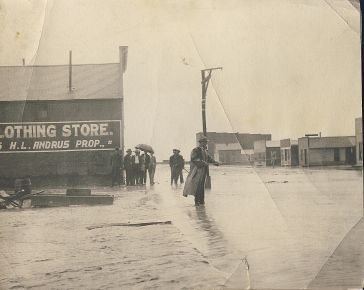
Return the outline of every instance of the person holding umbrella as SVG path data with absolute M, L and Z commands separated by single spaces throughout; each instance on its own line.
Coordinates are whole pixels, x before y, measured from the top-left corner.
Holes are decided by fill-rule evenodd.
M 145 185 L 146 181 L 147 170 L 149 170 L 149 165 L 150 157 L 147 153 L 147 152 L 152 153 L 154 153 L 152 146 L 145 144 L 139 144 L 134 147 L 136 148 L 135 152 L 141 150 L 145 152 L 143 155 L 138 156 L 138 157 L 141 161 L 139 173 L 140 183 Z
M 142 169 L 143 173 L 142 184 L 146 184 L 148 169 L 149 171 L 150 157 L 151 156 L 149 156 L 147 151 L 144 151 L 144 152 L 141 156 L 144 162 L 144 167 Z
M 144 158 L 140 155 L 140 151 L 139 149 L 135 149 L 134 164 L 134 176 L 135 184 L 142 184 L 144 175 L 143 170 L 142 170 L 145 165 L 144 164 Z

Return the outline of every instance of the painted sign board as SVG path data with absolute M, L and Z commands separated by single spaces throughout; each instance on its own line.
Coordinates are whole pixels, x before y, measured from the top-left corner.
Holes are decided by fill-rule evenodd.
M 117 147 L 120 147 L 121 125 L 121 120 L 97 120 L 93 121 L 76 121 L 54 122 L 33 122 L 11 123 L 0 123 L 0 153 L 31 152 L 53 152 L 76 151 L 99 150 L 112 150 Z

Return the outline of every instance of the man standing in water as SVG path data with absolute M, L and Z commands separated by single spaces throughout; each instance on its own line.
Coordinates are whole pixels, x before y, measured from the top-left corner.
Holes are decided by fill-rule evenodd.
M 179 154 L 180 152 L 181 151 L 177 149 L 173 149 L 173 155 L 170 157 L 169 162 L 170 167 L 171 171 L 171 186 L 174 182 L 175 185 L 177 185 L 178 180 L 184 167 L 184 161 L 183 157 Z M 181 183 L 183 182 L 183 178 L 182 176 Z
M 204 205 L 205 182 L 208 170 L 209 163 L 213 163 L 214 165 L 219 166 L 219 163 L 209 156 L 207 150 L 207 138 L 204 136 L 199 139 L 199 146 L 193 149 L 191 155 L 191 167 L 190 172 L 187 178 L 183 193 L 184 196 L 193 195 L 195 196 L 195 205 L 197 206 Z
M 153 152 L 149 153 L 151 154 L 150 158 L 148 171 L 149 173 L 150 185 L 154 185 L 155 181 L 154 183 L 154 178 L 156 167 L 156 159 Z

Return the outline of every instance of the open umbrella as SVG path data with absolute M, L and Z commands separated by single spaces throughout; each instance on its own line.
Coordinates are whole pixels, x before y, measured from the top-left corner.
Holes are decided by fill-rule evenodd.
M 139 144 L 135 146 L 135 148 L 140 149 L 140 150 L 152 153 L 154 153 L 154 152 L 153 148 L 149 145 L 145 144 Z

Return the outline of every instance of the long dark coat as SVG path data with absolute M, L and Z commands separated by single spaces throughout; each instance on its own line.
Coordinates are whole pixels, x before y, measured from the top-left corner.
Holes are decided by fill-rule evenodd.
M 206 150 L 201 147 L 197 147 L 192 150 L 191 154 L 191 158 L 190 171 L 187 177 L 184 188 L 183 192 L 183 196 L 187 197 L 189 195 L 195 196 L 197 191 L 201 187 L 205 180 L 207 173 L 208 163 L 212 163 L 216 162 L 208 154 Z

